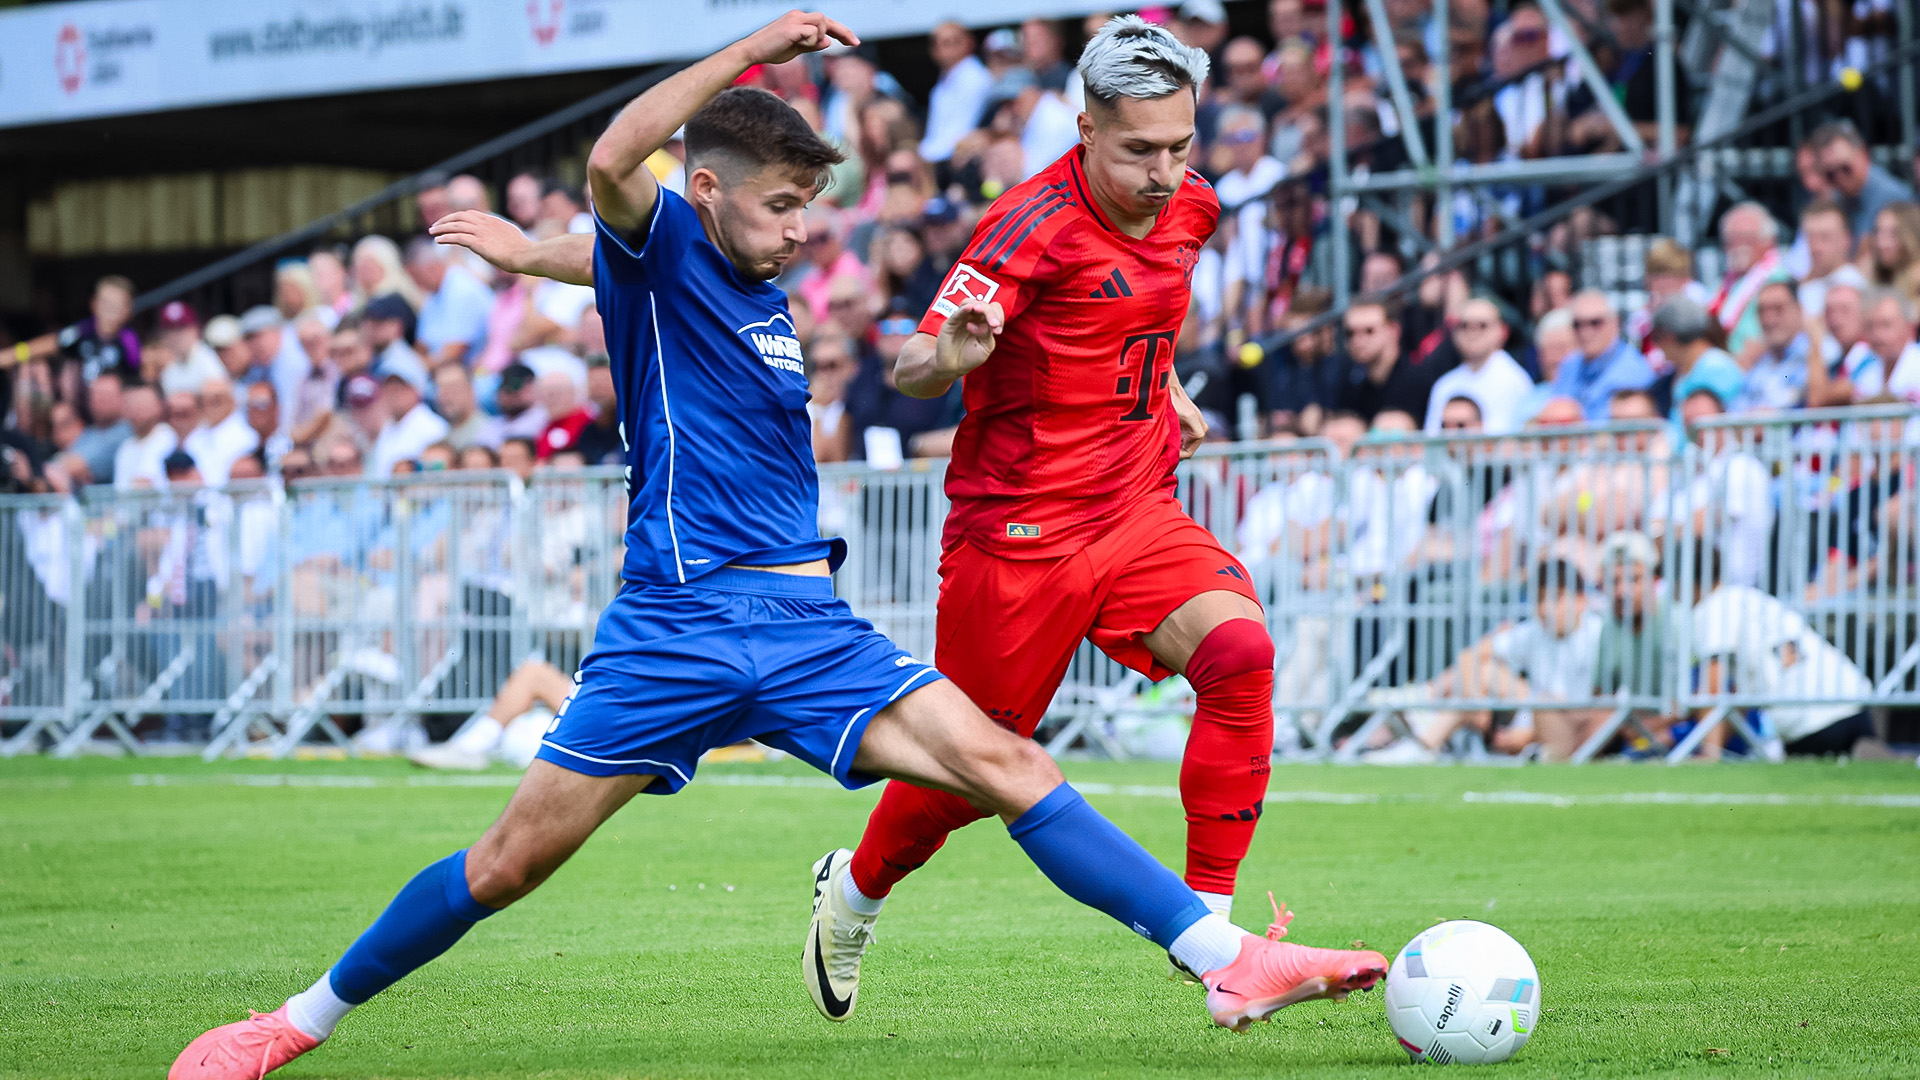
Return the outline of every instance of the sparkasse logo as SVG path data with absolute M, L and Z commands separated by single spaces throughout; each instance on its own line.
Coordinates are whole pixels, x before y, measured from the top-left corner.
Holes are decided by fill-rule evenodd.
M 56 37 L 54 56 L 55 72 L 62 88 L 68 95 L 77 92 L 83 82 L 86 62 L 86 49 L 82 35 L 78 27 L 72 23 L 65 23 Z
M 527 0 L 526 10 L 531 32 L 538 44 L 544 47 L 552 44 L 561 30 L 565 4 L 564 0 Z

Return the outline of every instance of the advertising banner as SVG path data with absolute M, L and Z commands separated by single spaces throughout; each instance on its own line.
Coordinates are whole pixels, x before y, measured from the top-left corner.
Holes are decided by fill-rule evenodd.
M 644 64 L 702 56 L 796 6 L 795 0 L 86 0 L 0 12 L 0 128 L 229 103 L 452 83 Z M 828 0 L 818 6 L 868 39 L 917 34 L 950 17 L 975 26 L 1084 13 L 1095 5 L 1054 0 Z

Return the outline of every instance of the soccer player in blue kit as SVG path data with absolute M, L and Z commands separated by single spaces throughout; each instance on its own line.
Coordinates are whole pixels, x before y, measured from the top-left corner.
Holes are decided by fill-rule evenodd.
M 622 590 L 602 615 L 571 700 L 555 718 L 537 757 L 501 815 L 476 843 L 424 868 L 316 983 L 275 1010 L 204 1032 L 173 1063 L 170 1080 L 256 1079 L 318 1046 L 348 1012 L 445 951 L 476 924 L 536 889 L 611 815 L 638 793 L 671 794 L 689 782 L 704 750 L 750 737 L 788 751 L 854 788 L 886 776 L 953 792 L 998 815 L 1038 868 L 1068 895 L 1117 919 L 1197 972 L 1214 972 L 1206 1005 L 1216 1024 L 1240 1029 L 1298 998 L 1294 980 L 1270 969 L 1270 943 L 1213 914 L 1183 881 L 1085 803 L 1037 744 L 996 726 L 935 669 L 900 650 L 833 595 L 829 573 L 845 554 L 842 542 L 820 538 L 802 359 L 784 295 L 769 283 L 806 237 L 801 212 L 840 155 L 773 94 L 729 86 L 752 64 L 777 63 L 856 37 L 830 18 L 795 11 L 655 86 L 618 115 L 594 147 L 588 169 L 598 231 L 591 274 L 606 327 L 628 456 L 630 507 Z M 687 196 L 662 190 L 643 163 L 684 124 L 688 154 Z

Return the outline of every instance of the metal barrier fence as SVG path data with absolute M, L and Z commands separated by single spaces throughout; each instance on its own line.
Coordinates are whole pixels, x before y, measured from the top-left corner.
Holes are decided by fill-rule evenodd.
M 1692 718 L 1675 761 L 1710 739 L 1738 738 L 1765 755 L 1869 705 L 1920 705 L 1920 622 L 1914 548 L 1920 421 L 1908 407 L 1883 407 L 1709 420 L 1686 430 L 1662 422 L 1548 429 L 1506 436 L 1368 437 L 1346 452 L 1319 439 L 1208 446 L 1179 470 L 1178 498 L 1245 563 L 1266 606 L 1279 657 L 1275 698 L 1280 754 L 1353 759 L 1384 727 L 1418 735 L 1474 715 L 1499 712 L 1547 730 L 1582 717 L 1580 760 L 1600 752 L 1615 735 Z M 616 469 L 517 478 L 505 473 L 448 473 L 390 481 L 323 480 L 172 492 L 0 498 L 0 753 L 78 753 L 104 737 L 141 754 L 151 736 L 204 744 L 207 757 L 244 750 L 286 756 L 314 743 L 352 749 L 343 721 L 380 724 L 481 710 L 514 667 L 532 657 L 572 671 L 590 645 L 595 619 L 619 587 L 626 495 Z M 934 658 L 940 529 L 947 509 L 940 462 L 915 462 L 896 472 L 835 465 L 821 469 L 821 527 L 850 545 L 835 587 L 854 608 L 915 654 Z M 1119 756 L 1167 745 L 1191 702 L 1179 680 L 1155 686 L 1086 645 L 1075 655 L 1042 734 L 1054 750 L 1083 745 Z

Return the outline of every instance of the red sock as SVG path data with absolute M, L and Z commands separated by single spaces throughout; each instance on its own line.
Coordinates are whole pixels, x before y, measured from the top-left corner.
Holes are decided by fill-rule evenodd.
M 1197 706 L 1180 773 L 1180 790 L 1188 824 L 1187 884 L 1197 891 L 1232 894 L 1239 865 L 1247 853 L 1268 785 L 1273 734 L 1272 698 L 1275 650 L 1264 624 L 1250 619 L 1232 619 L 1217 626 L 1192 653 L 1185 675 L 1197 694 Z
M 951 831 L 991 815 L 955 795 L 891 780 L 886 787 L 848 867 L 855 885 L 864 896 L 875 899 L 886 896 L 893 886 L 932 857 L 944 843 Z

